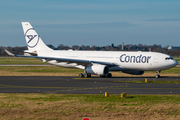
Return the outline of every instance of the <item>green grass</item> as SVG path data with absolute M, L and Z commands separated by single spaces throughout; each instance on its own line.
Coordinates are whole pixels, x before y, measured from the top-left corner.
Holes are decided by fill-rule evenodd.
M 104 97 L 104 94 L 45 94 L 41 93 L 37 94 L 11 93 L 0 93 L 0 119 L 72 119 L 76 120 L 81 119 L 84 117 L 88 117 L 91 119 L 103 119 L 107 118 L 116 120 L 120 118 L 125 119 L 129 116 L 129 119 L 146 119 L 151 116 L 151 119 L 178 119 L 180 116 L 180 111 L 179 107 L 180 103 L 180 95 L 127 95 L 127 98 L 120 98 L 120 94 L 112 94 L 108 97 Z
M 0 60 L 0 64 L 46 64 L 48 63 L 44 63 L 40 60 L 35 58 L 27 58 L 13 57 L 1 57 Z
M 174 58 L 178 63 L 179 66 L 180 64 L 180 58 Z
M 80 99 L 81 97 L 81 102 L 91 102 L 89 103 L 98 102 L 100 104 L 107 104 L 111 103 L 113 105 L 112 103 L 119 103 L 119 105 L 123 105 L 123 107 L 125 103 L 127 104 L 131 104 L 133 105 L 132 106 L 137 105 L 145 105 L 149 104 L 153 105 L 161 103 L 165 103 L 169 104 L 170 103 L 174 103 L 178 104 L 180 103 L 179 99 L 180 97 L 179 95 L 175 95 L 174 98 L 170 95 L 128 95 L 128 97 L 124 99 L 125 98 L 120 98 L 120 95 L 110 95 L 110 97 L 106 98 L 105 99 L 104 95 L 85 95 L 81 96 L 79 95 Z M 131 106 L 132 105 L 128 105 L 129 106 Z M 74 97 L 73 95 L 72 97 Z M 136 104 L 133 104 L 134 103 Z
M 136 106 L 143 105 L 141 106 L 150 105 L 154 105 L 162 103 L 167 104 L 172 104 L 170 103 L 176 104 L 180 104 L 180 100 L 179 102 L 180 96 L 178 95 L 128 95 L 128 97 L 126 98 L 120 98 L 120 95 L 114 94 L 110 95 L 110 97 L 104 97 L 104 94 L 88 94 L 90 95 L 82 94 L 65 94 L 61 95 L 47 94 L 42 94 L 46 96 L 44 97 L 34 97 L 36 98 L 25 97 L 26 100 L 39 101 L 48 101 L 52 102 L 56 101 L 71 100 L 75 100 L 73 99 L 80 101 L 78 102 L 87 103 L 93 104 L 91 103 L 96 103 L 100 105 L 106 105 L 113 106 L 116 104 L 118 104 L 120 106 Z
M 54 66 L 45 66 L 39 67 L 29 66 L 31 67 L 27 67 L 29 68 L 25 70 L 18 70 L 15 72 L 33 72 L 38 73 L 36 72 L 41 73 L 66 73 L 70 72 L 75 73 L 83 72 L 84 71 L 80 69 L 76 69 L 70 68 L 72 69 L 60 67 Z M 24 68 L 26 68 L 25 66 Z
M 69 94 L 65 95 L 59 95 L 61 96 L 54 94 L 46 94 L 45 93 L 46 97 L 42 96 L 44 97 L 34 97 L 36 98 L 25 97 L 26 100 L 40 101 L 52 101 L 50 102 L 56 101 L 69 100 L 74 99 L 72 98 L 76 96 L 72 95 L 67 95 Z
M 78 100 L 79 102 L 88 103 L 93 103 L 95 102 L 99 104 L 100 105 L 104 104 L 108 104 L 112 105 L 117 103 L 121 106 L 122 104 L 123 106 L 126 104 L 131 104 L 133 105 L 132 106 L 137 105 L 155 105 L 161 103 L 171 104 L 170 103 L 176 104 L 180 104 L 180 95 L 127 95 L 127 98 L 120 98 L 120 94 L 113 94 L 109 96 L 111 97 L 104 97 L 104 94 L 46 94 L 42 93 L 38 94 L 31 93 L 27 94 L 21 93 L 1 93 L 1 96 L 5 96 L 0 100 L 13 100 L 12 103 L 8 105 L 12 106 L 11 105 L 15 108 L 18 106 L 14 105 L 13 106 L 13 102 L 20 101 L 16 98 L 22 99 L 25 101 L 32 101 L 39 105 L 43 105 L 44 104 L 43 101 L 45 102 L 50 101 L 48 102 L 62 101 L 66 100 L 69 101 L 74 100 Z M 5 106 L 1 106 L 1 108 L 6 107 L 6 104 Z M 38 103 L 34 102 L 36 101 L 40 101 Z M 136 103 L 137 104 L 132 104 L 134 103 Z M 130 106 L 131 106 L 131 105 L 127 105 Z M 41 101 L 43 102 L 40 102 Z M 1 103 L 2 105 L 2 102 Z
M 173 68 L 165 70 L 162 70 L 161 73 L 173 73 L 177 74 L 180 73 L 180 67 L 173 67 Z
M 27 72 L 42 73 L 66 73 L 70 72 L 75 73 L 83 72 L 83 70 L 79 69 L 66 68 L 55 66 L 27 66 L 29 67 L 25 66 L 1 66 L 0 69 L 0 71 L 4 71 L 17 72 Z
M 177 61 L 180 61 L 180 58 L 173 58 Z

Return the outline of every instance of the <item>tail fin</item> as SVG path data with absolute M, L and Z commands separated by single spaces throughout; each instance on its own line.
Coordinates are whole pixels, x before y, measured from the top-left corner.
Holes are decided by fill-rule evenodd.
M 53 50 L 47 46 L 42 40 L 38 34 L 37 34 L 35 30 L 31 25 L 29 22 L 22 22 L 22 25 L 26 41 L 28 49 L 33 51 L 38 50 Z

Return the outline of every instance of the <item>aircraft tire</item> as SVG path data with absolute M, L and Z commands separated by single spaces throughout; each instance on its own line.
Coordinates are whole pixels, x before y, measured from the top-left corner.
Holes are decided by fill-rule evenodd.
M 83 78 L 84 76 L 81 72 L 79 75 L 79 78 Z
M 84 78 L 87 78 L 88 76 L 89 75 L 85 73 L 83 74 Z
M 160 78 L 160 75 L 156 75 L 155 78 Z
M 101 78 L 105 76 L 101 75 L 100 75 Z
M 112 77 L 112 74 L 110 73 L 108 73 L 107 77 L 110 78 Z
M 91 74 L 88 73 L 87 76 L 89 79 L 91 76 Z

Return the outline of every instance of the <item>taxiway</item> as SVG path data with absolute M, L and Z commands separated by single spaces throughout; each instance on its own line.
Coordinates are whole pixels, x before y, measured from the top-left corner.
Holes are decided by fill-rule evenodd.
M 30 76 L 0 76 L 0 93 L 49 93 L 70 94 L 105 94 L 103 93 L 108 92 L 111 94 L 121 94 L 122 92 L 126 92 L 129 94 L 180 94 L 180 84 L 162 84 L 140 83 L 131 83 L 121 82 L 124 81 L 138 80 L 144 81 L 145 78 L 136 78 L 138 77 L 131 78 L 127 77 L 107 78 L 102 78 L 96 77 L 92 78 L 88 78 L 66 77 L 54 77 Z M 160 78 L 156 79 L 152 77 L 149 77 L 148 80 L 161 80 L 165 81 L 166 79 L 167 81 L 174 80 L 172 81 L 180 80 L 180 77 L 168 77 Z

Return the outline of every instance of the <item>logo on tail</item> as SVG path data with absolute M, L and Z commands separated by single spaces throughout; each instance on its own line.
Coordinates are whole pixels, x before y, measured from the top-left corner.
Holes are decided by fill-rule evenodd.
M 39 37 L 35 30 L 32 28 L 31 28 L 27 30 L 25 34 L 26 39 L 27 41 L 27 45 L 31 48 L 35 47 L 38 43 L 39 41 Z

